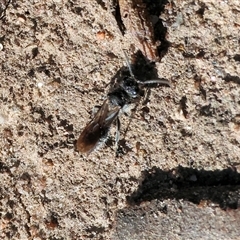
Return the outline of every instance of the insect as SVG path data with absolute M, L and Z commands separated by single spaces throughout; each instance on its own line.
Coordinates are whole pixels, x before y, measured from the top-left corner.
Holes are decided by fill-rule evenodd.
M 119 116 L 125 109 L 129 104 L 136 103 L 139 101 L 143 94 L 143 88 L 150 84 L 164 84 L 169 86 L 169 81 L 164 79 L 150 80 L 142 82 L 134 77 L 129 61 L 125 52 L 124 52 L 129 72 L 129 76 L 122 76 L 114 85 L 110 90 L 105 101 L 96 114 L 92 120 L 86 125 L 77 141 L 76 147 L 79 152 L 89 154 L 103 144 L 107 139 L 108 134 L 110 127 L 115 121 L 117 126 L 115 145 L 118 146 L 120 127 L 120 123 Z

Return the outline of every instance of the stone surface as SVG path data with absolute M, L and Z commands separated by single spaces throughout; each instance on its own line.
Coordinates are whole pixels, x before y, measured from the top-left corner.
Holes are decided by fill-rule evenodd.
M 167 31 L 160 46 L 161 61 L 151 65 L 141 65 L 141 59 L 133 54 L 138 50 L 127 33 L 123 36 L 115 17 L 115 5 L 108 1 L 74 1 L 69 0 L 33 1 L 1 1 L 0 6 L 0 60 L 1 64 L 0 83 L 0 239 L 7 239 L 213 239 L 237 239 L 240 234 L 239 214 L 240 162 L 240 62 L 239 36 L 240 14 L 239 1 L 164 1 L 161 10 L 145 1 L 153 22 L 160 21 Z M 88 156 L 83 156 L 75 151 L 75 144 L 80 133 L 90 119 L 94 107 L 102 104 L 107 95 L 109 84 L 126 63 L 121 48 L 126 50 L 128 56 L 135 64 L 134 73 L 142 80 L 157 77 L 167 79 L 171 82 L 171 87 L 151 88 L 147 99 L 139 103 L 137 110 L 129 125 L 129 117 L 121 115 L 121 135 L 122 153 L 115 158 L 114 141 L 115 125 L 111 130 L 106 146 Z

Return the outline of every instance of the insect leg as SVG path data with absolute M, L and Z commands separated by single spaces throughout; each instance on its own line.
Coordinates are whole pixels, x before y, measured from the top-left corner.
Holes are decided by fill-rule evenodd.
M 118 144 L 120 137 L 120 130 L 121 124 L 119 118 L 120 117 L 117 117 L 116 122 L 117 129 L 116 130 L 115 145 L 116 151 L 117 153 L 118 148 Z
M 150 93 L 151 89 L 149 88 L 147 88 L 144 93 L 143 100 L 142 101 L 142 105 L 147 105 L 148 101 L 149 103 Z
M 129 120 L 126 128 L 124 132 L 124 138 L 125 138 L 128 131 L 130 125 L 133 119 L 137 109 L 140 103 L 141 102 L 137 102 L 133 109 L 131 109 L 131 113 L 129 117 L 129 115 L 127 115 L 129 118 Z

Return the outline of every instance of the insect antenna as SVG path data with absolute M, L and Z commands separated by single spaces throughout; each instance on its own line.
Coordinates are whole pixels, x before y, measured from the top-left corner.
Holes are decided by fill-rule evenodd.
M 132 70 L 129 59 L 125 51 L 123 50 L 122 50 L 124 54 L 127 65 L 131 76 L 133 79 L 136 79 L 132 71 Z M 137 79 L 136 81 L 138 81 Z
M 124 54 L 125 58 L 130 74 L 132 78 L 136 80 L 136 82 L 143 86 L 145 85 L 152 84 L 159 84 L 166 85 L 170 87 L 171 86 L 169 81 L 166 79 L 156 79 L 144 81 L 144 82 L 137 79 L 135 77 L 132 70 L 129 59 L 125 51 L 123 50 L 122 50 Z
M 153 84 L 161 84 L 166 85 L 170 87 L 171 86 L 169 81 L 166 79 L 161 78 L 163 79 L 158 79 L 148 80 L 143 82 L 136 79 L 137 82 L 142 85 Z

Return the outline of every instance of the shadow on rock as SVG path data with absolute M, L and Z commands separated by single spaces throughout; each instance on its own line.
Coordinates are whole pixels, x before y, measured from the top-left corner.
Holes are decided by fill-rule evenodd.
M 180 199 L 189 201 L 195 204 L 199 204 L 203 201 L 211 202 L 219 205 L 223 209 L 236 209 L 239 207 L 240 197 L 240 174 L 235 169 L 229 168 L 222 170 L 216 170 L 210 171 L 187 168 L 180 166 L 167 172 L 155 167 L 150 170 L 142 172 L 142 176 L 143 180 L 137 191 L 127 197 L 128 203 L 131 205 L 138 205 L 146 201 L 151 201 L 155 199 L 159 200 L 172 199 Z

